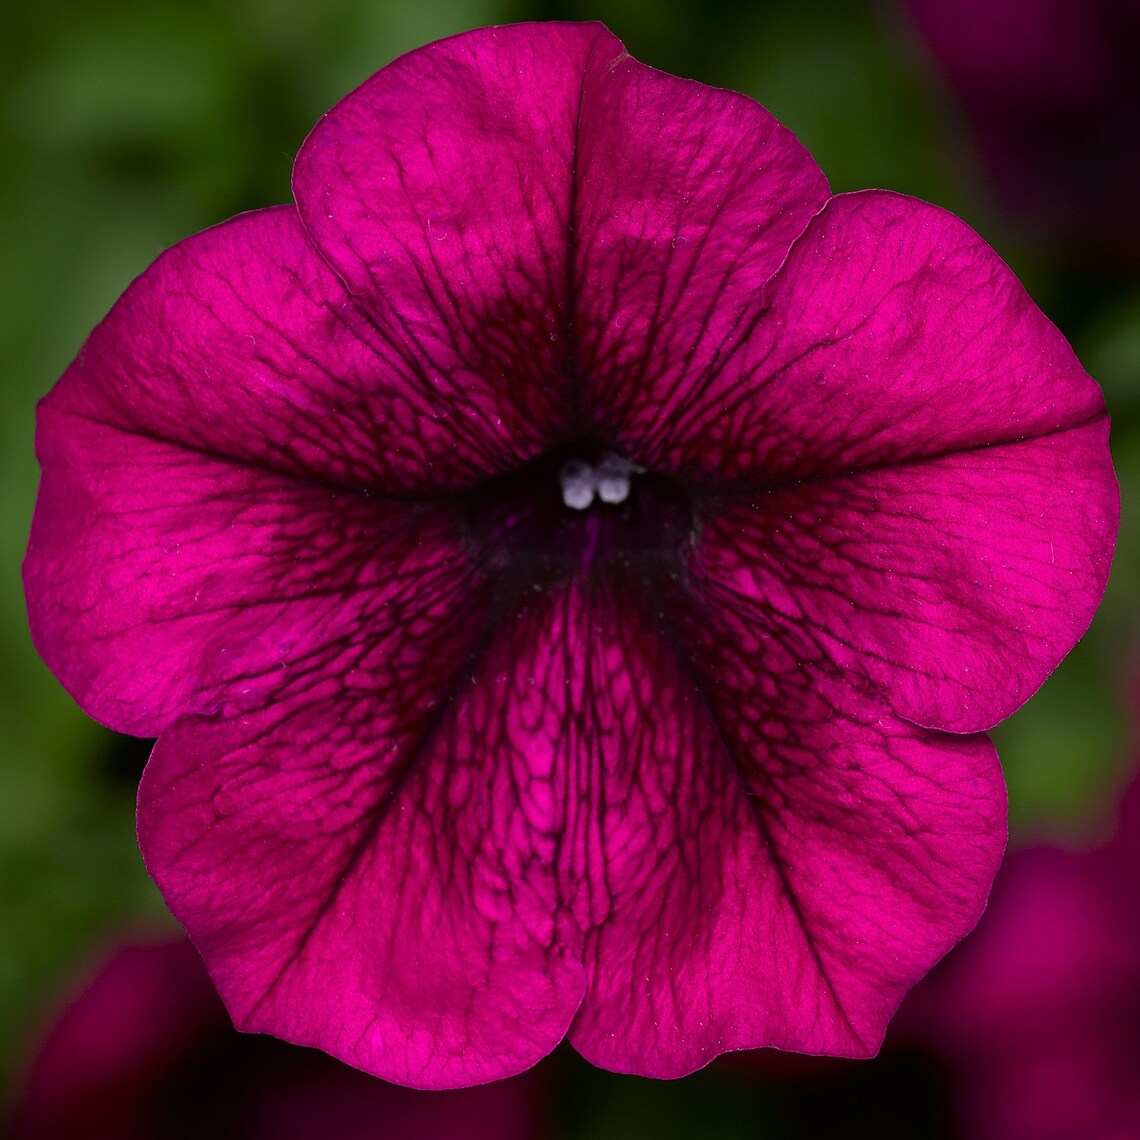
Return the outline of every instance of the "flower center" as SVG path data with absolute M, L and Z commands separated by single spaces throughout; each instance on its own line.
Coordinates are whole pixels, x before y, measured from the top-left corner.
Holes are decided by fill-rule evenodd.
M 595 496 L 603 503 L 618 504 L 625 502 L 629 496 L 631 475 L 641 470 L 626 460 L 612 453 L 606 453 L 596 466 L 580 458 L 571 458 L 564 463 L 558 475 L 564 505 L 576 510 L 585 510 L 593 503 Z
M 616 563 L 639 569 L 682 560 L 695 538 L 696 522 L 690 497 L 675 479 L 644 469 L 613 450 L 588 440 L 559 447 L 520 467 L 474 487 L 462 504 L 461 521 L 481 563 L 493 572 L 521 576 L 525 585 L 542 586 L 582 573 L 589 573 Z

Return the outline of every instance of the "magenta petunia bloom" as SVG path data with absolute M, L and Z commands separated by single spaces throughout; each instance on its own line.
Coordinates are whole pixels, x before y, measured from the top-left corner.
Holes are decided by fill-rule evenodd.
M 546 24 L 480 30 L 431 45 L 393 62 L 332 110 L 305 141 L 293 170 L 296 204 L 245 215 L 175 246 L 130 287 L 42 406 L 37 443 L 44 471 L 25 571 L 34 636 L 44 656 L 87 712 L 119 730 L 160 736 L 139 790 L 139 836 L 148 868 L 199 948 L 237 1024 L 322 1048 L 388 1080 L 435 1088 L 490 1080 L 531 1066 L 564 1037 L 598 1066 L 656 1076 L 684 1075 L 723 1051 L 759 1046 L 856 1056 L 874 1053 L 901 995 L 977 921 L 1004 845 L 1004 785 L 986 729 L 1020 706 L 1085 630 L 1104 587 L 1119 513 L 1101 393 L 998 257 L 964 224 L 937 208 L 885 191 L 834 196 L 798 141 L 755 102 L 637 64 L 602 25 Z
M 999 874 L 988 909 L 975 935 L 930 976 L 904 1007 L 903 1027 L 910 1039 L 924 1042 L 948 1063 L 954 1076 L 962 1134 L 978 1140 L 1129 1140 L 1140 1135 L 1140 913 L 1140 783 L 1127 795 L 1118 833 L 1104 846 L 1080 853 L 1043 845 L 1013 852 Z
M 310 1140 L 323 1136 L 336 1140 L 536 1140 L 545 1135 L 541 1068 L 511 1080 L 471 1089 L 425 1092 L 391 1085 L 351 1069 L 314 1050 L 298 1049 L 270 1038 L 236 1034 L 194 949 L 185 939 L 169 942 L 130 937 L 107 948 L 63 1002 L 23 1066 L 26 1070 L 15 1092 L 9 1140 Z

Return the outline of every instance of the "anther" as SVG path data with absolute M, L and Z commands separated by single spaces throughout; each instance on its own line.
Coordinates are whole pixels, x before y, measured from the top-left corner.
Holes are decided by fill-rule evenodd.
M 634 465 L 616 455 L 606 454 L 595 467 L 578 458 L 568 460 L 559 471 L 559 480 L 564 504 L 572 509 L 585 510 L 593 503 L 595 495 L 603 502 L 609 504 L 620 504 L 628 498 L 630 491 L 630 475 L 638 470 Z

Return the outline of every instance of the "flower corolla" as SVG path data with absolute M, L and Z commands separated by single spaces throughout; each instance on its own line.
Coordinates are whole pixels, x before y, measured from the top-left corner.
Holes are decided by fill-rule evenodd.
M 24 577 L 40 652 L 86 711 L 117 730 L 159 737 L 139 790 L 139 837 L 147 867 L 200 950 L 237 1025 L 320 1047 L 386 1079 L 429 1088 L 486 1081 L 530 1067 L 564 1037 L 600 1067 L 657 1076 L 687 1074 L 723 1051 L 759 1046 L 856 1056 L 874 1053 L 901 995 L 978 920 L 1005 841 L 1005 789 L 987 729 L 1021 705 L 1084 632 L 1105 585 L 1119 510 L 1101 393 L 1005 265 L 967 225 L 936 207 L 887 191 L 834 195 L 804 147 L 757 102 L 640 65 L 602 25 L 546 24 L 484 29 L 421 48 L 383 69 L 319 121 L 294 164 L 294 204 L 243 215 L 173 247 L 128 289 L 40 409 L 38 448 L 44 471 Z

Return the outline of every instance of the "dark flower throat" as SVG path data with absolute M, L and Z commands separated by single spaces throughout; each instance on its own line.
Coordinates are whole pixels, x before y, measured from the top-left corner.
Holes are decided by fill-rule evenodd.
M 523 579 L 519 584 L 544 588 L 581 574 L 592 574 L 614 565 L 644 571 L 679 568 L 696 537 L 696 519 L 691 498 L 676 480 L 639 467 L 614 450 L 588 439 L 557 447 L 519 468 L 481 483 L 466 496 L 462 509 L 464 527 L 485 569 Z

